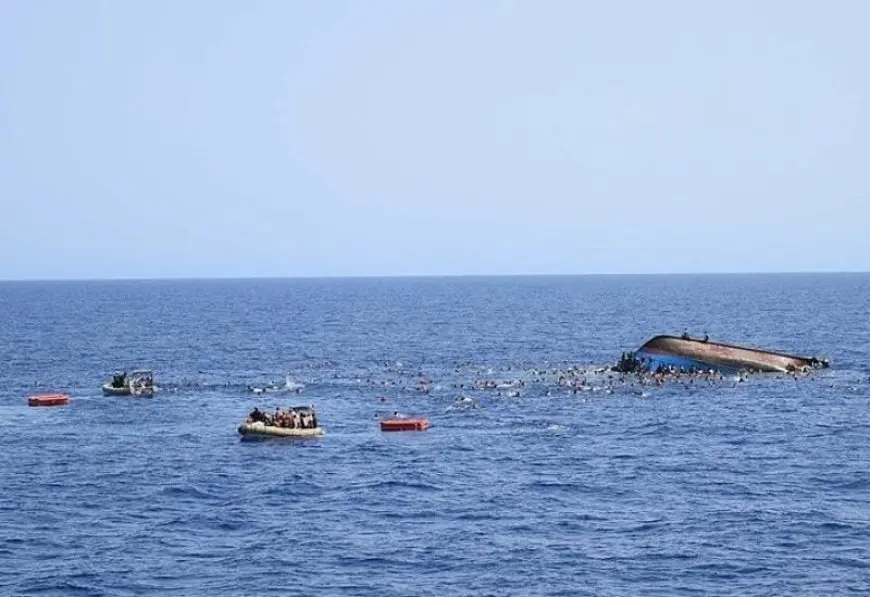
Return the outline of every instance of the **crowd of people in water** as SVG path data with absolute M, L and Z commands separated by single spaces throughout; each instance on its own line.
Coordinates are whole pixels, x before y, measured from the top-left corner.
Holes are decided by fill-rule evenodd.
M 631 352 L 624 352 L 617 363 L 607 366 L 556 364 L 513 364 L 496 368 L 467 362 L 457 362 L 450 370 L 429 372 L 414 368 L 407 368 L 398 363 L 385 362 L 380 372 L 370 368 L 364 376 L 353 374 L 341 380 L 352 387 L 375 389 L 378 402 L 390 401 L 392 396 L 419 394 L 437 396 L 452 395 L 453 401 L 445 406 L 449 411 L 481 408 L 480 395 L 484 393 L 496 398 L 505 399 L 532 396 L 552 397 L 569 395 L 633 393 L 644 397 L 650 389 L 667 386 L 689 388 L 720 383 L 739 384 L 748 380 L 755 371 L 750 369 L 730 371 L 713 368 L 687 368 L 650 361 Z M 305 424 L 296 420 L 299 415 L 271 415 L 255 412 L 250 414 L 258 420 L 269 416 L 269 424 L 305 428 Z M 809 369 L 784 372 L 776 375 L 798 378 L 810 373 Z M 332 374 L 336 380 L 342 377 Z
M 516 363 L 499 367 L 458 363 L 450 369 L 426 372 L 416 368 L 404 368 L 390 364 L 380 371 L 369 369 L 365 377 L 354 374 L 340 379 L 364 392 L 364 388 L 378 388 L 377 400 L 382 403 L 417 393 L 438 396 L 452 395 L 452 401 L 444 405 L 447 412 L 474 410 L 484 407 L 484 395 L 499 399 L 525 396 L 536 397 L 562 397 L 573 396 L 585 402 L 585 394 L 619 394 L 646 397 L 658 387 L 670 386 L 689 391 L 695 388 L 711 387 L 720 383 L 739 385 L 748 380 L 754 371 L 748 369 L 740 371 L 722 371 L 712 368 L 686 368 L 642 360 L 632 353 L 624 353 L 619 362 L 611 366 L 571 365 L 567 363 L 523 364 Z M 265 411 L 255 408 L 249 413 L 246 422 L 293 429 L 317 428 L 318 422 L 312 408 L 292 407 L 285 410 Z M 774 374 L 779 378 L 802 377 L 811 371 L 791 371 Z M 402 418 L 401 414 L 394 412 L 393 418 Z M 393 391 L 384 391 L 389 386 Z
M 312 429 L 318 427 L 316 415 L 313 409 L 296 409 L 292 408 L 287 410 L 275 409 L 274 413 L 264 412 L 255 407 L 249 414 L 246 423 L 250 424 L 259 422 L 267 426 L 272 426 L 291 429 Z
M 647 396 L 658 387 L 666 386 L 686 390 L 720 384 L 740 385 L 757 372 L 750 369 L 732 370 L 707 367 L 683 367 L 651 359 L 633 352 L 623 352 L 618 362 L 611 365 L 579 365 L 566 362 L 518 362 L 489 365 L 460 360 L 433 370 L 396 361 L 383 361 L 375 365 L 371 363 L 344 370 L 331 361 L 304 365 L 322 371 L 319 381 L 309 383 L 344 386 L 363 392 L 368 388 L 376 392 L 375 399 L 382 403 L 417 394 L 435 397 L 450 397 L 452 401 L 443 405 L 449 411 L 480 409 L 484 404 L 482 396 L 487 395 L 493 398 L 550 397 L 575 396 L 585 402 L 585 394 L 615 394 Z M 261 422 L 266 425 L 302 429 L 318 426 L 312 412 L 295 412 L 292 408 L 285 412 L 276 409 L 275 414 L 252 410 L 247 422 Z M 773 374 L 780 378 L 798 378 L 810 373 L 812 368 L 807 367 Z M 709 342 L 709 338 L 705 335 L 696 341 Z

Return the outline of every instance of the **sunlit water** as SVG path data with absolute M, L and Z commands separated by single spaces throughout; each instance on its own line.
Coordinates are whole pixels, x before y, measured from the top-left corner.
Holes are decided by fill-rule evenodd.
M 398 595 L 802 595 L 867 594 L 870 589 L 870 372 L 870 275 L 743 276 L 26 283 L 0 283 L 0 595 Z M 600 378 L 601 391 L 573 394 L 532 370 L 607 364 L 656 333 L 681 331 L 685 326 L 700 336 L 831 357 L 833 368 L 802 380 L 771 376 L 640 389 Z M 315 403 L 327 436 L 309 441 L 240 442 L 235 428 L 250 409 L 295 403 Z M 115 368 L 153 367 L 164 390 L 152 399 L 104 398 L 98 389 Z M 432 427 L 425 433 L 382 434 L 377 415 L 395 410 L 429 417 Z M 283 379 L 287 372 L 306 386 L 300 396 L 250 395 L 245 386 Z M 457 388 L 479 379 L 527 381 L 518 397 Z M 52 390 L 69 391 L 74 401 L 65 408 L 27 408 L 27 395 Z M 449 408 L 460 393 L 475 399 L 481 409 Z M 429 395 L 415 389 L 423 375 L 433 379 Z

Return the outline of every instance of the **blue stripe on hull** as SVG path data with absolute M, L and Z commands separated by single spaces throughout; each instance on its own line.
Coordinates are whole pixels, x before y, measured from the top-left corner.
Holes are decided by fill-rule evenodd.
M 659 367 L 672 367 L 686 371 L 693 371 L 700 370 L 707 371 L 711 369 L 724 373 L 729 372 L 738 372 L 735 368 L 712 364 L 682 356 L 674 355 L 651 354 L 643 351 L 638 351 L 635 356 L 645 362 L 650 371 L 654 371 Z

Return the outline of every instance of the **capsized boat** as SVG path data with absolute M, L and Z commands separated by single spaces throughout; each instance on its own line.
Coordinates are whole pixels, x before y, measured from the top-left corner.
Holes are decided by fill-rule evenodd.
M 238 433 L 245 439 L 257 439 L 274 437 L 285 438 L 304 438 L 321 436 L 325 434 L 325 429 L 319 426 L 314 406 L 291 406 L 283 410 L 278 409 L 273 413 L 267 413 L 255 408 L 244 422 L 238 426 Z
M 625 353 L 620 361 L 614 369 L 618 371 L 631 371 L 642 369 L 654 371 L 660 367 L 673 367 L 684 370 L 717 370 L 738 371 L 742 370 L 762 372 L 797 372 L 829 367 L 828 360 L 815 357 L 799 356 L 776 351 L 715 342 L 710 341 L 707 337 L 700 339 L 692 338 L 684 333 L 681 337 L 666 335 L 654 336 L 633 353 Z
M 157 387 L 154 381 L 154 375 L 152 370 L 141 369 L 132 371 L 129 375 L 125 372 L 116 372 L 113 376 L 112 381 L 103 385 L 102 390 L 103 394 L 109 396 L 140 396 L 151 397 L 157 391 Z

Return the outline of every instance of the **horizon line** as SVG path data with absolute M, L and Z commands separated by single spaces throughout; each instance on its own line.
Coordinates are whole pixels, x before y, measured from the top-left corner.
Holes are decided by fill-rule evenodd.
M 759 271 L 659 272 L 640 272 L 556 273 L 525 273 L 505 274 L 501 273 L 489 274 L 371 274 L 295 275 L 207 276 L 170 276 L 148 277 L 57 277 L 35 278 L 0 278 L 0 283 L 43 282 L 88 282 L 183 281 L 239 281 L 272 280 L 337 280 L 360 279 L 364 280 L 387 279 L 476 278 L 558 278 L 581 277 L 657 277 L 680 276 L 753 276 L 870 274 L 869 270 L 781 270 L 779 271 Z

